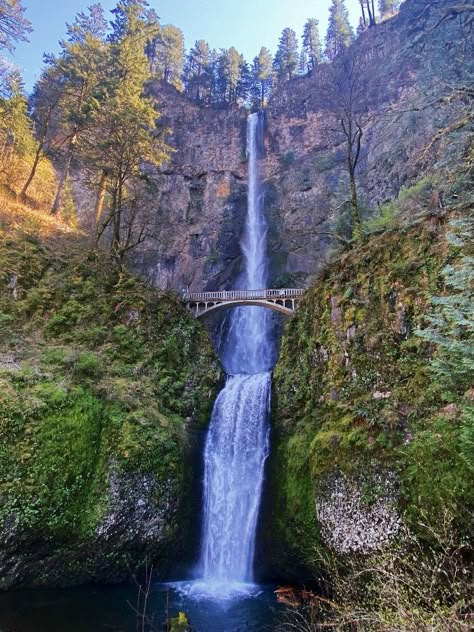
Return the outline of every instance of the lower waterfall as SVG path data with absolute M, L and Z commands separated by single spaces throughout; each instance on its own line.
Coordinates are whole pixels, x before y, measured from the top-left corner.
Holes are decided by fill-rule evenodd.
M 257 521 L 263 480 L 264 463 L 268 454 L 268 437 L 269 433 L 267 415 L 270 399 L 271 373 L 262 373 L 253 375 L 239 375 L 229 377 L 226 385 L 216 401 L 205 451 L 205 481 L 204 522 L 206 526 L 203 536 L 203 577 L 209 581 L 236 581 L 251 582 L 253 578 L 253 559 Z

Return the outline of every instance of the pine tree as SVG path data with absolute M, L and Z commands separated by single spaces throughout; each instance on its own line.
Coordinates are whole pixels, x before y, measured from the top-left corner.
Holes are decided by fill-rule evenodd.
M 105 79 L 107 71 L 105 35 L 106 21 L 100 18 L 102 11 L 101 5 L 91 5 L 88 17 L 79 12 L 74 23 L 68 26 L 68 39 L 60 42 L 62 51 L 58 57 L 47 56 L 46 61 L 56 74 L 60 76 L 63 88 L 60 104 L 62 115 L 62 141 L 63 165 L 51 213 L 56 214 L 60 211 L 67 180 L 80 135 L 85 131 L 92 120 L 93 113 L 104 93 Z
M 274 69 L 280 81 L 281 80 L 288 80 L 292 78 L 298 69 L 299 56 L 298 55 L 298 46 L 296 34 L 291 28 L 285 28 L 282 32 L 273 64 Z
M 265 107 L 271 91 L 273 80 L 272 57 L 270 52 L 266 47 L 262 47 L 258 56 L 254 58 L 252 66 L 252 100 L 255 107 L 261 108 Z
M 380 16 L 385 17 L 394 14 L 399 8 L 402 0 L 379 0 L 379 6 Z
M 17 42 L 28 42 L 27 34 L 31 32 L 32 28 L 30 23 L 24 16 L 24 8 L 21 0 L 0 0 L 0 49 L 6 49 L 11 52 L 13 51 Z
M 33 133 L 32 122 L 28 114 L 27 100 L 24 94 L 24 88 L 20 72 L 15 66 L 11 66 L 8 76 L 4 77 L 2 95 L 0 99 L 0 172 L 3 182 L 12 189 L 17 177 L 18 158 L 28 158 L 34 155 L 36 145 Z
M 198 101 L 204 101 L 208 100 L 211 90 L 212 79 L 211 62 L 211 52 L 208 43 L 204 40 L 197 40 L 194 46 L 190 51 L 186 60 L 184 75 L 185 88 L 188 95 Z
M 252 88 L 252 74 L 250 68 L 243 55 L 241 55 L 240 68 L 240 76 L 237 84 L 236 91 L 236 102 L 240 102 L 241 104 L 248 103 L 250 96 Z
M 182 89 L 182 77 L 184 66 L 184 37 L 182 31 L 178 28 L 172 25 L 165 25 L 161 30 L 157 39 L 156 67 L 155 72 L 158 77 L 173 85 L 180 90 Z
M 301 71 L 303 72 L 311 72 L 322 60 L 322 47 L 319 29 L 319 21 L 310 17 L 305 24 L 302 39 L 302 52 L 301 57 L 304 61 L 300 61 Z
M 237 89 L 242 77 L 242 71 L 246 62 L 234 46 L 227 50 L 222 49 L 219 60 L 218 71 L 218 77 L 219 91 L 222 101 L 230 103 L 234 103 L 238 96 Z
M 148 220 L 142 214 L 143 200 L 140 196 L 147 187 L 146 165 L 159 165 L 169 156 L 169 149 L 155 129 L 158 114 L 151 99 L 144 96 L 145 85 L 151 76 L 144 43 L 150 40 L 150 24 L 142 10 L 142 3 L 121 3 L 121 9 L 112 25 L 111 44 L 109 55 L 109 72 L 107 86 L 107 98 L 94 110 L 92 123 L 80 139 L 79 150 L 84 160 L 100 174 L 96 212 L 100 221 L 99 238 L 110 228 L 110 249 L 121 266 L 128 251 L 145 239 L 148 233 Z M 100 219 L 105 192 L 109 193 L 110 207 L 105 218 Z
M 346 6 L 344 0 L 332 0 L 332 4 L 330 8 L 329 23 L 326 38 L 326 55 L 331 60 L 335 59 L 340 52 L 347 49 L 353 40 L 354 36 L 353 30 L 350 24 L 348 11 Z

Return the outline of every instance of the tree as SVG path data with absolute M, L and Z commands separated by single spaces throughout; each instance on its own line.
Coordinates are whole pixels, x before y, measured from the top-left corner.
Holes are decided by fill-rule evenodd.
M 358 240 L 362 237 L 362 224 L 358 198 L 357 179 L 357 170 L 361 156 L 362 144 L 365 128 L 371 119 L 371 115 L 367 108 L 365 86 L 362 76 L 362 61 L 360 52 L 350 49 L 344 49 L 328 68 L 329 75 L 325 84 L 325 88 L 321 95 L 323 102 L 330 112 L 334 113 L 335 126 L 330 130 L 340 141 L 344 148 L 344 163 L 349 179 L 351 230 L 353 239 Z
M 167 82 L 173 85 L 180 90 L 182 89 L 182 81 L 181 77 L 184 69 L 184 37 L 182 31 L 178 28 L 172 25 L 167 25 L 162 28 L 159 38 L 160 44 L 158 49 L 157 58 L 159 70 L 157 74 Z
M 376 25 L 375 0 L 359 0 L 360 6 L 361 4 L 362 16 L 363 22 L 365 27 L 372 27 Z
M 246 64 L 245 60 L 234 46 L 229 49 L 222 49 L 219 59 L 218 70 L 218 83 L 220 96 L 222 101 L 234 104 L 239 96 L 246 96 L 239 93 L 239 86 L 242 92 L 242 74 Z
M 451 221 L 452 231 L 447 235 L 455 260 L 445 267 L 442 272 L 446 288 L 444 295 L 431 298 L 432 308 L 427 317 L 427 328 L 416 331 L 418 335 L 437 347 L 436 355 L 430 366 L 438 381 L 449 388 L 461 394 L 474 384 L 474 247 L 474 215 L 472 211 L 467 217 Z
M 147 55 L 150 60 L 150 68 L 153 75 L 162 80 L 173 85 L 179 90 L 183 89 L 182 77 L 184 66 L 184 37 L 182 31 L 178 28 L 172 25 L 159 26 L 159 22 L 156 19 L 155 23 L 158 27 L 156 36 L 150 41 L 146 48 Z
M 310 17 L 305 24 L 302 39 L 302 58 L 305 54 L 304 63 L 301 64 L 303 72 L 312 72 L 318 64 L 322 62 L 322 47 L 319 29 L 319 21 Z
M 287 80 L 292 78 L 297 70 L 298 66 L 298 45 L 295 31 L 290 28 L 285 28 L 282 32 L 273 64 L 274 69 L 277 75 L 280 80 Z
M 21 0 L 0 0 L 0 49 L 6 49 L 11 52 L 13 51 L 17 42 L 28 42 L 27 34 L 33 31 L 30 22 L 24 16 L 24 8 Z
M 402 0 L 379 0 L 379 6 L 380 16 L 385 17 L 394 14 L 399 8 Z
M 252 66 L 252 99 L 256 107 L 263 108 L 268 100 L 271 91 L 273 80 L 272 57 L 270 52 L 266 47 L 262 47 L 258 56 L 254 58 Z
M 58 187 L 51 212 L 54 216 L 61 208 L 64 191 L 78 140 L 92 120 L 94 110 L 98 107 L 100 99 L 104 97 L 105 78 L 107 73 L 105 35 L 106 22 L 99 16 L 103 16 L 102 9 L 98 4 L 90 6 L 88 17 L 80 12 L 72 25 L 68 25 L 68 39 L 60 42 L 62 53 L 57 57 L 51 55 L 46 57 L 47 62 L 57 75 L 61 77 L 63 88 L 60 104 L 63 126 L 61 145 L 64 156 Z
M 35 177 L 37 169 L 44 151 L 54 114 L 57 112 L 63 93 L 63 87 L 62 78 L 54 67 L 48 67 L 43 73 L 39 81 L 35 86 L 32 94 L 30 98 L 30 110 L 31 116 L 35 124 L 35 128 L 37 139 L 37 146 L 32 166 L 27 179 L 24 184 L 20 195 L 23 200 L 26 200 L 28 190 L 32 183 Z
M 335 59 L 337 55 L 349 47 L 354 37 L 354 33 L 349 21 L 349 15 L 344 0 L 332 0 L 332 4 L 330 8 L 328 31 L 326 37 L 326 55 L 331 60 Z
M 14 67 L 10 67 L 10 73 L 4 79 L 3 94 L 0 98 L 0 170 L 3 174 L 6 182 L 10 183 L 14 175 L 15 165 L 14 156 L 24 157 L 33 154 L 35 146 L 31 120 L 28 115 L 27 101 L 23 89 L 23 84 L 19 70 Z
M 187 56 L 184 73 L 185 85 L 185 89 L 189 96 L 199 101 L 205 100 L 209 95 L 211 91 L 212 76 L 211 71 L 211 52 L 208 43 L 204 40 L 197 40 Z
M 92 123 L 80 138 L 79 149 L 82 158 L 100 177 L 98 188 L 98 207 L 104 202 L 104 192 L 109 192 L 110 202 L 107 215 L 101 219 L 101 207 L 97 209 L 98 221 L 98 240 L 105 234 L 109 235 L 110 249 L 119 264 L 123 265 L 126 254 L 148 236 L 149 218 L 142 212 L 144 199 L 150 188 L 152 180 L 149 170 L 149 165 L 159 165 L 169 156 L 169 149 L 156 130 L 157 113 L 152 100 L 144 95 L 144 88 L 151 75 L 144 45 L 150 38 L 149 23 L 142 11 L 142 3 L 122 3 L 112 26 L 111 43 L 109 58 L 110 71 L 107 87 L 108 97 L 93 112 Z

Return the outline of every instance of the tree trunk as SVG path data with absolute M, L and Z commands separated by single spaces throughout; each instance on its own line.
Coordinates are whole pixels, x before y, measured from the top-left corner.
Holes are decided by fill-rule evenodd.
M 41 156 L 43 152 L 44 145 L 46 141 L 48 130 L 54 106 L 48 107 L 47 113 L 44 120 L 43 130 L 41 136 L 39 140 L 39 144 L 35 155 L 35 159 L 31 170 L 28 178 L 21 192 L 20 197 L 24 202 L 26 198 L 27 191 L 33 180 L 36 174 L 36 172 Z
M 365 12 L 364 1 L 366 0 L 360 0 L 360 4 L 362 12 L 362 15 L 364 27 L 367 27 L 367 21 Z
M 36 152 L 35 157 L 32 168 L 29 175 L 27 180 L 24 185 L 21 192 L 20 197 L 23 202 L 26 201 L 27 195 L 27 191 L 33 180 L 36 174 L 36 172 L 42 153 L 44 145 L 45 138 L 44 136 L 41 140 Z
M 108 177 L 107 171 L 103 170 L 101 176 L 97 197 L 95 209 L 96 226 L 98 227 L 103 211 L 104 204 L 106 192 L 106 185 Z
M 65 162 L 63 170 L 60 179 L 57 191 L 53 205 L 51 211 L 51 215 L 57 215 L 60 210 L 62 206 L 63 197 L 67 180 L 69 173 L 73 155 L 75 144 L 76 144 L 77 136 L 76 132 L 74 132 L 69 144 Z

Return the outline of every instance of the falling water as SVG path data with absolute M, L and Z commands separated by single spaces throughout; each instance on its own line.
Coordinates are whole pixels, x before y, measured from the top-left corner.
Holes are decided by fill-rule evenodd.
M 202 551 L 201 563 L 203 580 L 211 584 L 227 585 L 239 582 L 252 582 L 256 530 L 264 473 L 264 466 L 269 447 L 269 426 L 268 417 L 271 388 L 271 372 L 275 353 L 271 338 L 271 313 L 263 307 L 241 307 L 232 312 L 222 357 L 228 376 L 225 386 L 217 398 L 212 416 L 205 449 L 204 504 Z M 266 246 L 267 226 L 264 216 L 258 168 L 259 139 L 262 131 L 261 115 L 251 114 L 247 124 L 247 146 L 249 171 L 247 216 L 241 246 L 244 259 L 244 270 L 238 282 L 240 289 L 261 289 L 267 286 L 267 267 Z

